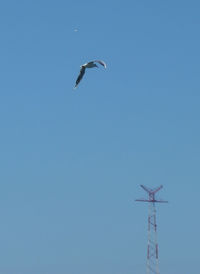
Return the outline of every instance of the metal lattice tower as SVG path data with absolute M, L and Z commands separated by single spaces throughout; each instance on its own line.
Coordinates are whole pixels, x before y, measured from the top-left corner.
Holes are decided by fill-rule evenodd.
M 147 274 L 159 274 L 158 259 L 158 252 L 157 233 L 156 214 L 155 203 L 159 202 L 160 203 L 167 203 L 167 201 L 159 200 L 155 199 L 155 194 L 163 187 L 162 185 L 154 189 L 152 189 L 148 188 L 143 185 L 140 186 L 148 193 L 149 197 L 148 199 L 137 199 L 136 201 L 144 202 L 148 202 L 149 203 L 148 224 L 148 235 L 147 256 Z

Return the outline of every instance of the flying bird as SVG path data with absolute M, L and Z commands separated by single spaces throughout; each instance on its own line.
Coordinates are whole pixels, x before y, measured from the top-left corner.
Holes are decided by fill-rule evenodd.
M 106 69 L 106 63 L 104 61 L 98 60 L 93 60 L 95 61 L 91 61 L 82 65 L 81 66 L 80 72 L 76 81 L 76 83 L 74 89 L 77 87 L 83 77 L 85 73 L 86 68 L 88 68 L 99 67 L 94 63 L 98 63 L 105 67 Z

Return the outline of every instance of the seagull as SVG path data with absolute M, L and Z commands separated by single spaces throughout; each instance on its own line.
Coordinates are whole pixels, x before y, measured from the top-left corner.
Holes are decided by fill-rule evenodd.
M 76 89 L 76 88 L 80 82 L 83 77 L 83 76 L 85 73 L 86 68 L 88 68 L 99 67 L 94 63 L 98 63 L 105 67 L 106 69 L 106 63 L 104 61 L 98 60 L 93 60 L 95 61 L 91 61 L 80 66 L 81 67 L 80 72 L 76 81 L 76 83 L 74 89 Z

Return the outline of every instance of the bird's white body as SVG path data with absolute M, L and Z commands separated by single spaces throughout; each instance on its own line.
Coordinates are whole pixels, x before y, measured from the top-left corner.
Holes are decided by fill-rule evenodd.
M 90 68 L 97 67 L 97 65 L 93 62 L 88 62 L 90 63 L 86 63 L 81 66 L 81 67 L 84 66 L 86 68 Z

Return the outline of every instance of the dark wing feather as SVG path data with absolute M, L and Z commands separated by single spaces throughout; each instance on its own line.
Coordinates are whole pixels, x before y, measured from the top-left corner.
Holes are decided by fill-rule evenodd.
M 106 63 L 104 61 L 100 60 L 96 60 L 93 62 L 97 62 L 106 68 Z
M 76 81 L 75 88 L 76 88 L 83 77 L 83 76 L 85 73 L 85 68 L 83 65 L 80 70 L 80 72 Z
M 93 62 L 95 61 L 91 61 L 87 63 L 87 65 L 95 63 Z

